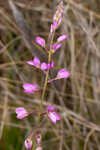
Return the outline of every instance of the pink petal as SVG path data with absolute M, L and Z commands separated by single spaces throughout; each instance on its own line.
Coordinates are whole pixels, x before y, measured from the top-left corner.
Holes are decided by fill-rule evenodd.
M 55 114 L 56 120 L 61 120 L 60 116 L 55 112 L 53 112 L 54 116 Z
M 65 34 L 61 35 L 57 40 L 57 42 L 60 42 L 66 39 L 67 39 L 67 35 Z
M 59 79 L 63 78 L 67 78 L 71 75 L 70 74 L 66 69 L 63 69 L 59 70 L 59 71 L 57 75 L 58 80 Z
M 32 60 L 28 61 L 27 60 L 27 64 L 35 66 L 34 65 L 34 64 Z
M 53 112 L 50 112 L 49 111 L 48 116 L 53 123 L 56 124 L 56 119 L 57 121 L 55 114 Z
M 39 37 L 36 37 L 35 42 L 36 40 L 36 44 L 37 42 L 40 46 L 45 47 L 45 40 L 41 37 L 37 36 Z

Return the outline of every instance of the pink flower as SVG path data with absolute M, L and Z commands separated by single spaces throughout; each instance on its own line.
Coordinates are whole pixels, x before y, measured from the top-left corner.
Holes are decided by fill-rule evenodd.
M 65 34 L 61 35 L 57 40 L 57 42 L 59 42 L 63 41 L 67 39 L 67 35 Z
M 71 75 L 70 74 L 66 69 L 63 69 L 59 70 L 59 71 L 57 75 L 57 79 L 66 78 L 67 78 Z
M 37 42 L 40 46 L 45 47 L 45 40 L 41 37 L 37 36 L 39 37 L 36 37 L 35 42 L 36 40 L 36 44 Z
M 47 107 L 46 108 L 47 112 L 48 110 L 48 116 L 53 123 L 54 123 L 55 125 L 57 120 L 61 120 L 60 116 L 55 112 L 55 107 L 53 106 L 49 106 Z
M 40 59 L 39 58 L 35 56 L 33 60 L 28 61 L 26 62 L 30 65 L 32 65 L 38 68 L 40 65 Z
M 41 70 L 47 70 L 48 69 L 48 65 L 44 62 L 43 62 L 40 67 Z
M 24 143 L 26 148 L 27 149 L 31 149 L 32 147 L 33 142 L 32 141 L 30 137 L 28 137 L 25 141 Z
M 38 84 L 34 84 L 26 83 L 23 85 L 24 91 L 24 92 L 29 93 L 33 93 L 37 92 L 39 88 Z
M 56 44 L 53 45 L 53 50 L 54 52 L 62 46 L 62 44 L 60 43 Z
M 26 117 L 27 115 L 28 117 L 28 112 L 23 108 L 25 107 L 20 107 L 15 109 L 17 110 L 15 111 L 17 115 L 18 120 L 19 119 L 22 119 Z

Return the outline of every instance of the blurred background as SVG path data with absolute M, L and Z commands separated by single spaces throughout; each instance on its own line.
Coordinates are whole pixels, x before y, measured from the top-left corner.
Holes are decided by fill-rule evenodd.
M 71 72 L 71 77 L 67 79 L 61 81 L 61 91 L 59 92 L 53 87 L 49 85 L 46 96 L 46 102 L 49 104 L 54 104 L 62 119 L 54 127 L 49 120 L 43 120 L 41 123 L 41 128 L 43 143 L 42 141 L 43 150 L 54 150 L 55 148 L 59 150 L 100 150 L 100 0 L 64 0 L 64 15 L 62 23 L 55 35 L 55 39 L 62 34 L 67 34 L 68 38 L 63 44 L 62 48 L 57 51 L 54 56 L 55 64 L 55 69 L 66 68 Z M 31 60 L 33 56 L 29 49 L 23 40 L 22 34 L 19 30 L 12 12 L 7 0 L 0 0 L 0 150 L 25 150 L 24 146 L 24 142 L 25 138 L 29 135 L 32 130 L 36 130 L 35 129 L 36 116 L 31 117 L 21 120 L 16 119 L 15 108 L 22 106 L 30 111 L 38 108 L 41 98 L 39 93 L 32 95 L 25 94 L 22 87 L 22 84 L 27 82 L 32 83 L 37 83 L 43 86 L 44 76 L 41 71 L 30 66 L 26 64 L 26 60 Z M 33 41 L 36 36 L 41 36 L 46 39 L 48 38 L 49 31 L 52 20 L 53 15 L 57 7 L 59 0 L 12 0 L 16 6 L 24 16 L 27 23 L 32 30 L 33 37 Z

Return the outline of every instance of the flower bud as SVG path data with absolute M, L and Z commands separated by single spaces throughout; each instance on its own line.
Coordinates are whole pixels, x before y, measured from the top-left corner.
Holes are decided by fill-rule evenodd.
M 36 137 L 37 144 L 41 145 L 39 144 L 41 144 L 41 139 L 42 139 L 40 134 L 37 134 Z
M 32 143 L 33 145 L 31 138 L 29 136 L 25 141 L 24 143 L 26 148 L 27 149 L 31 149 L 32 147 Z

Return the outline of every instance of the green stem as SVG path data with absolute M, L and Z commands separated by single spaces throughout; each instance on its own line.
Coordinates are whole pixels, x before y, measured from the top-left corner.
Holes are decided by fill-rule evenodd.
M 40 107 L 41 113 L 43 109 L 43 104 L 45 95 L 48 82 L 49 72 L 49 70 L 47 70 L 45 79 L 44 84 L 42 95 Z M 55 32 L 54 30 L 54 34 L 53 32 L 50 39 L 50 45 L 48 59 L 48 63 L 52 62 L 51 61 L 51 55 L 52 55 L 51 51 L 53 43 L 53 40 Z M 40 113 L 38 116 L 38 124 L 40 121 Z

